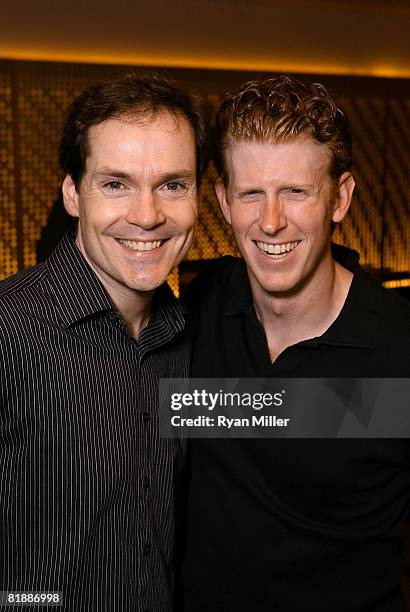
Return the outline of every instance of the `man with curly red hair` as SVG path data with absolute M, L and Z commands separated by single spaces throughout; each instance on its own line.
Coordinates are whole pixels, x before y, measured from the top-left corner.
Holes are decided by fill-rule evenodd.
M 192 377 L 296 378 L 325 377 L 410 377 L 410 311 L 408 305 L 361 270 L 356 253 L 331 243 L 332 230 L 348 213 L 355 184 L 352 172 L 352 145 L 347 119 L 322 85 L 304 83 L 285 75 L 247 83 L 224 100 L 217 117 L 217 163 L 219 175 L 215 188 L 224 217 L 232 227 L 242 259 L 227 257 L 212 263 L 191 292 L 196 327 L 191 370 Z M 185 564 L 183 571 L 183 609 L 192 612 L 377 612 L 394 612 L 404 609 L 399 584 L 402 569 L 403 527 L 409 501 L 409 451 L 404 440 L 374 439 L 239 439 L 192 439 Z

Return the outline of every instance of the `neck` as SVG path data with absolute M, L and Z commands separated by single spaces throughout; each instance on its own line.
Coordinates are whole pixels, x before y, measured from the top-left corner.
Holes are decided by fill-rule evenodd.
M 105 287 L 118 312 L 121 316 L 127 328 L 129 335 L 137 340 L 142 331 L 148 324 L 151 308 L 152 300 L 154 292 L 135 293 L 134 300 L 130 299 L 128 295 L 123 295 L 119 292 L 110 292 L 109 287 Z
M 272 361 L 287 347 L 302 341 L 322 335 L 337 318 L 345 302 L 353 276 L 351 272 L 339 265 L 330 257 L 328 262 L 324 262 L 324 269 L 315 275 L 298 290 L 288 294 L 275 294 L 264 291 L 251 280 L 251 284 L 256 314 L 262 325 L 265 332 Z
M 77 237 L 76 243 L 80 251 L 104 287 L 108 294 L 116 309 L 121 316 L 127 328 L 128 332 L 134 339 L 138 339 L 141 332 L 148 324 L 151 308 L 152 299 L 155 291 L 139 291 L 126 286 L 120 283 L 108 275 L 89 258 L 81 242 Z
M 137 340 L 141 332 L 148 324 L 154 291 L 139 291 L 120 286 L 115 282 L 101 274 L 100 271 L 94 268 L 94 271 L 106 290 L 117 311 L 121 316 L 127 328 L 129 335 Z

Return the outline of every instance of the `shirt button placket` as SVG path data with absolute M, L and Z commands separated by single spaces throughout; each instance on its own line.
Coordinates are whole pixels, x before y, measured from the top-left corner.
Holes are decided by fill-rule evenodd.
M 150 470 L 148 458 L 148 438 L 152 414 L 146 409 L 141 412 L 142 427 L 141 448 L 142 457 L 140 477 L 140 499 L 142 515 L 141 516 L 142 521 L 141 526 L 141 553 L 144 561 L 142 565 L 142 585 L 140 605 L 142 612 L 149 611 L 147 598 L 149 586 L 149 577 L 152 570 L 150 556 L 152 553 L 152 545 L 150 541 L 150 525 L 148 505 L 149 501 L 148 497 L 149 495 L 151 480 L 148 474 Z

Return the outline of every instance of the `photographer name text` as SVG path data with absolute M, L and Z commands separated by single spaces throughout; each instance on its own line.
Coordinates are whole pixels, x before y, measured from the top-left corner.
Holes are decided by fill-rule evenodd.
M 250 418 L 246 417 L 240 418 L 231 418 L 221 415 L 214 417 L 201 415 L 193 418 L 186 418 L 179 415 L 173 415 L 171 418 L 171 425 L 174 427 L 192 428 L 203 427 L 223 427 L 228 429 L 235 428 L 264 427 L 287 427 L 290 420 L 289 418 L 278 418 L 274 415 L 255 415 Z

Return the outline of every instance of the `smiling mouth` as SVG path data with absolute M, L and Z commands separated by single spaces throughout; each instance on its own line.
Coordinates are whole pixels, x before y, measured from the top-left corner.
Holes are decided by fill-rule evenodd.
M 131 250 L 140 252 L 144 251 L 151 251 L 160 247 L 166 240 L 146 241 L 137 241 L 121 239 L 117 239 L 118 242 L 126 247 Z
M 260 241 L 254 241 L 259 250 L 267 256 L 273 259 L 277 259 L 282 258 L 286 256 L 291 252 L 295 250 L 301 241 L 290 242 L 278 244 L 273 244 L 267 243 Z

